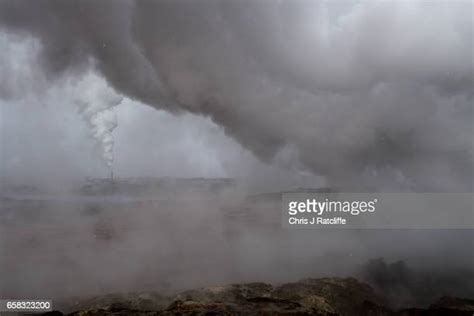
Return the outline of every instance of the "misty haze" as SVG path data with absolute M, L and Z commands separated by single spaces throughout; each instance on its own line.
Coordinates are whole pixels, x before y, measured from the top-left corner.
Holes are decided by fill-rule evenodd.
M 69 0 L 0 0 L 0 306 L 2 300 L 50 299 L 58 315 L 131 315 L 471 315 L 474 311 L 474 229 L 289 229 L 282 226 L 282 195 L 288 193 L 326 194 L 338 192 L 472 194 L 474 186 L 473 37 L 474 6 L 472 1 L 238 0 Z M 474 228 L 474 214 L 465 226 Z

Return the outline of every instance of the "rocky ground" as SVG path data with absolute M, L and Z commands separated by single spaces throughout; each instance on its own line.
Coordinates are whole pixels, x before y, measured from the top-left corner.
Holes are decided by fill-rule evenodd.
M 185 291 L 173 296 L 165 296 L 152 292 L 102 296 L 84 300 L 79 300 L 63 306 L 64 314 L 78 316 L 109 315 L 113 316 L 132 315 L 306 315 L 397 315 L 401 316 L 436 315 L 474 315 L 474 300 L 467 299 L 443 297 L 426 308 L 410 308 L 399 310 L 391 310 L 387 301 L 381 296 L 376 294 L 370 286 L 353 278 L 322 278 L 320 279 L 306 279 L 296 282 L 275 286 L 264 283 L 253 283 L 208 287 Z M 45 315 L 64 315 L 59 311 L 53 311 Z

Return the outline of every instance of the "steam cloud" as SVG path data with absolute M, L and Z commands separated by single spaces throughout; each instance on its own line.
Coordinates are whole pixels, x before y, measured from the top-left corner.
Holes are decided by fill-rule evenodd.
M 52 81 L 65 76 L 80 75 L 92 66 L 105 77 L 111 86 L 123 95 L 155 107 L 178 113 L 184 111 L 207 116 L 224 128 L 226 132 L 264 161 L 269 161 L 289 147 L 304 170 L 327 176 L 329 183 L 344 186 L 369 186 L 422 190 L 471 191 L 473 175 L 473 99 L 473 36 L 472 1 L 444 2 L 397 2 L 327 3 L 323 1 L 150 1 L 47 1 L 1 0 L 0 5 L 0 25 L 5 30 L 38 38 L 42 45 L 41 66 Z
M 122 102 L 123 98 L 115 93 L 109 88 L 105 88 L 93 92 L 90 100 L 82 99 L 76 100 L 76 103 L 82 116 L 83 116 L 90 128 L 93 138 L 102 146 L 103 158 L 108 168 L 112 170 L 114 158 L 113 152 L 114 146 L 113 130 L 118 126 L 117 117 L 114 111 L 114 107 L 118 105 Z M 101 102 L 93 102 L 98 99 Z

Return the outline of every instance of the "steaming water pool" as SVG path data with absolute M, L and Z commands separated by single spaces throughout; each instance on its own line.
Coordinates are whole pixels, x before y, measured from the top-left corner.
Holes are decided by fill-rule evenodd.
M 282 282 L 308 277 L 357 275 L 368 259 L 382 257 L 390 262 L 403 259 L 412 266 L 425 267 L 438 271 L 456 271 L 474 266 L 473 256 L 466 252 L 467 242 L 474 240 L 472 231 L 319 231 L 315 230 L 291 231 L 281 228 L 278 201 L 266 198 L 228 196 L 228 192 L 218 192 L 199 190 L 180 195 L 178 189 L 155 195 L 122 194 L 96 195 L 74 194 L 61 195 L 49 194 L 4 194 L 0 201 L 0 243 L 3 251 L 0 255 L 0 275 L 6 276 L 0 286 L 0 296 L 5 297 L 22 297 L 48 294 L 52 297 L 64 297 L 87 294 L 152 290 L 165 292 L 207 285 L 249 281 Z

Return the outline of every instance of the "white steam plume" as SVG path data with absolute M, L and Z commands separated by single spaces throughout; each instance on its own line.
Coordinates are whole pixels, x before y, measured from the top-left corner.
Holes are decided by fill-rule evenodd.
M 108 168 L 111 170 L 113 165 L 114 157 L 113 151 L 114 145 L 113 131 L 118 125 L 117 117 L 114 108 L 122 102 L 123 97 L 117 94 L 112 89 L 100 87 L 97 91 L 93 91 L 90 93 L 75 101 L 79 109 L 81 115 L 90 128 L 91 134 L 97 142 L 101 146 L 103 159 Z

